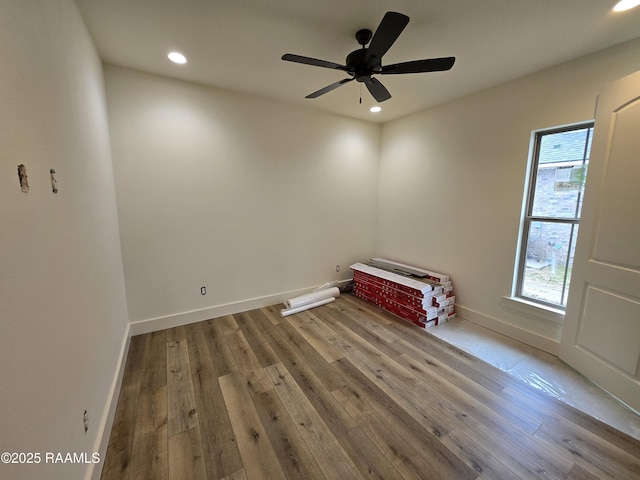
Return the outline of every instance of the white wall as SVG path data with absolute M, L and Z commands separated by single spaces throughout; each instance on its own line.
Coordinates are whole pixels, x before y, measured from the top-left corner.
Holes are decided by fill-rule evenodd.
M 46 465 L 44 452 L 93 452 L 97 447 L 127 331 L 127 315 L 101 64 L 73 0 L 1 0 L 0 31 L 0 280 L 0 326 L 2 333 L 0 362 L 0 452 L 41 452 L 42 463 L 34 466 L 0 464 L 0 479 L 84 479 L 91 468 L 87 465 Z M 18 181 L 17 164 L 26 164 L 30 191 L 23 194 Z M 52 194 L 48 169 L 56 169 L 59 193 Z M 84 433 L 82 415 L 87 408 L 90 420 L 89 433 Z
M 376 254 L 451 274 L 461 316 L 549 351 L 556 352 L 562 324 L 557 316 L 538 316 L 534 310 L 520 311 L 502 297 L 510 296 L 530 139 L 532 130 L 593 119 L 596 97 L 601 85 L 640 69 L 640 39 L 632 42 L 552 68 L 384 125 L 382 141 Z
M 210 318 L 225 313 L 283 301 L 292 292 L 350 276 L 349 265 L 374 253 L 375 222 L 380 126 L 202 86 L 107 65 L 105 73 L 129 314 L 135 331 Z M 200 286 L 207 286 L 207 295 L 200 295 Z M 334 269 L 340 263 L 340 274 Z

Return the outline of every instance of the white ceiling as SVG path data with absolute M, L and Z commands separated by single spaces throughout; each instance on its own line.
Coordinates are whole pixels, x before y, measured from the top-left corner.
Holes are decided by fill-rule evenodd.
M 377 122 L 385 122 L 420 110 L 635 38 L 640 37 L 640 7 L 625 13 L 611 12 L 615 0 L 371 0 L 76 0 L 100 54 L 105 62 L 159 74 Z M 344 64 L 346 55 L 359 47 L 354 34 L 360 28 L 375 30 L 388 9 L 404 13 L 412 20 L 383 59 L 383 65 L 424 58 L 456 56 L 456 64 L 451 71 L 378 77 L 392 94 L 392 98 L 382 104 L 382 112 L 372 115 L 367 109 L 376 102 L 359 82 L 351 82 L 317 99 L 304 99 L 305 95 L 346 77 L 344 72 L 281 61 L 283 53 L 292 53 Z M 182 51 L 190 61 L 180 67 L 167 61 L 166 54 L 172 50 Z

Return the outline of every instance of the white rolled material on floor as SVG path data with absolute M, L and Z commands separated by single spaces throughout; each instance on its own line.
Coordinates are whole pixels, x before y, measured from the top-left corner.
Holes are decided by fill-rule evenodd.
M 340 290 L 336 287 L 335 287 L 325 289 L 316 291 L 296 297 L 286 301 L 285 305 L 288 309 L 295 308 L 320 301 L 332 297 L 338 297 L 340 294 Z
M 331 297 L 316 301 L 316 302 L 304 304 L 300 306 L 293 308 L 289 308 L 281 310 L 281 316 L 284 317 L 310 309 L 316 307 L 328 304 L 335 301 L 335 297 Z

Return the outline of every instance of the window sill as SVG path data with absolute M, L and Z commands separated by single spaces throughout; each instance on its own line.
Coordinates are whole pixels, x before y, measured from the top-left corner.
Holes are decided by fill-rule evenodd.
M 539 304 L 520 298 L 509 296 L 503 297 L 503 302 L 506 307 L 517 312 L 518 313 L 537 317 L 550 322 L 561 323 L 564 321 L 565 313 L 563 310 Z

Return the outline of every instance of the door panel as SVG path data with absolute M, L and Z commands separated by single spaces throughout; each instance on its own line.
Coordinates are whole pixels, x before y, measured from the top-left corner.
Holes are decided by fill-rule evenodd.
M 637 193 L 629 195 L 640 190 L 640 154 L 638 138 L 640 131 L 640 100 L 636 99 L 615 114 L 615 122 L 603 194 L 601 214 L 599 220 L 597 239 L 593 258 L 609 263 L 637 268 L 640 264 L 640 204 Z M 621 239 L 629 240 L 633 245 L 622 245 L 621 249 Z
M 560 357 L 590 379 L 635 409 L 640 412 L 640 384 L 638 368 L 640 361 L 640 71 L 603 88 L 600 95 L 589 169 L 567 307 L 560 348 Z
M 608 291 L 597 286 L 589 285 L 586 288 L 586 297 L 584 303 L 584 312 L 582 316 L 576 344 L 594 355 L 600 356 L 600 360 L 628 375 L 637 376 L 638 359 L 640 355 L 640 344 L 637 340 L 640 336 L 640 324 L 637 320 L 640 316 L 640 302 L 634 299 L 626 297 L 617 292 Z

